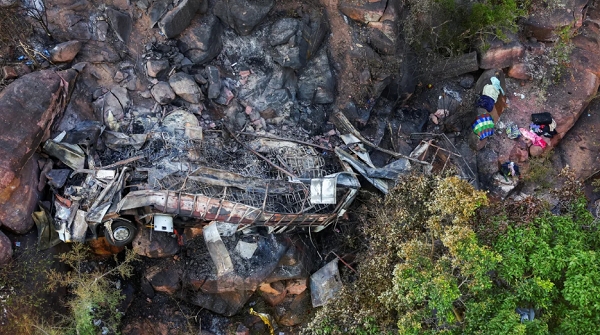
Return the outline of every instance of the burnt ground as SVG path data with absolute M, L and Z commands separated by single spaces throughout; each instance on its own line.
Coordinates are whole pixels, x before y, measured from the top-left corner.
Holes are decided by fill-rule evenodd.
M 299 13 L 317 10 L 326 14 L 331 32 L 326 42 L 336 80 L 336 100 L 334 105 L 319 106 L 317 127 L 274 126 L 272 130 L 279 136 L 308 140 L 331 129 L 327 119 L 335 109 L 343 110 L 353 102 L 360 108 L 367 108 L 373 95 L 373 79 L 397 73 L 402 66 L 403 57 L 381 56 L 375 62 L 368 49 L 361 47 L 367 37 L 359 24 L 351 20 L 347 22 L 338 9 L 339 0 L 278 1 L 267 20 L 256 29 L 255 37 L 266 33 L 266 25 L 281 17 L 300 17 Z M 128 306 L 124 321 L 124 334 L 133 329 L 148 333 L 177 334 L 182 332 L 197 333 L 204 329 L 214 334 L 232 334 L 240 323 L 249 326 L 252 334 L 263 334 L 266 330 L 262 322 L 246 313 L 251 306 L 258 311 L 272 312 L 273 308 L 255 294 L 235 317 L 227 318 L 162 293 L 158 293 L 142 278 L 146 268 L 163 264 L 163 260 L 144 258 L 142 263 L 137 261 L 135 275 L 124 282 L 124 292 Z M 473 98 L 468 90 L 460 89 L 460 78 L 435 83 L 431 88 L 425 82 L 417 87 L 417 91 L 395 102 L 403 108 L 403 113 L 381 113 L 381 118 L 367 116 L 362 129 L 371 138 L 378 138 L 382 146 L 407 154 L 419 143 L 419 139 L 411 139 L 407 134 L 424 131 L 440 131 L 439 127 L 427 121 L 428 112 L 438 109 L 439 97 L 445 97 L 444 88 L 460 93 L 465 102 L 457 108 L 457 113 L 469 108 Z M 33 283 L 11 292 L 11 296 L 28 296 L 30 292 L 37 292 L 18 314 L 24 317 L 29 311 L 56 309 L 56 303 L 65 297 L 65 291 L 43 293 L 43 269 L 61 266 L 53 260 L 53 255 L 68 249 L 65 243 L 42 253 L 32 251 L 36 235 L 35 230 L 25 236 L 9 235 L 13 242 L 22 242 L 21 247 L 15 247 L 15 271 L 5 271 L 10 282 Z M 363 190 L 348 214 L 349 220 L 341 220 L 319 234 L 298 234 L 304 243 L 316 249 L 315 264 L 320 267 L 339 255 L 349 266 L 339 265 L 345 279 L 352 280 L 355 272 L 350 268 L 356 265 L 355 255 L 365 244 L 356 228 L 367 198 L 374 195 Z M 226 70 L 232 63 L 239 63 L 267 75 L 272 69 L 272 62 L 257 45 L 250 44 L 242 55 L 227 52 L 239 44 L 226 45 L 237 37 L 231 30 L 226 30 L 225 50 L 213 63 Z M 178 262 L 193 272 L 194 278 L 214 274 L 214 268 L 199 265 L 212 264 L 202 236 L 190 241 L 171 262 Z M 135 22 L 134 31 L 140 33 L 126 48 L 129 60 L 138 59 L 153 35 L 147 28 L 148 23 L 145 16 Z M 468 127 L 457 127 L 460 131 L 447 131 L 456 137 L 459 150 L 467 157 L 469 153 L 467 139 Z M 104 165 L 129 156 L 128 154 L 106 150 L 100 157 Z M 209 111 L 215 119 L 224 115 L 224 108 L 214 105 Z M 112 82 L 112 72 L 100 72 L 99 83 Z M 373 160 L 382 165 L 390 158 L 374 152 Z M 592 199 L 599 196 L 590 185 L 590 178 L 586 184 L 586 192 Z M 299 328 L 279 328 L 288 335 L 299 332 Z M 301 112 L 291 111 L 291 117 L 306 118 Z M 160 151 L 162 144 L 158 141 L 149 150 Z M 226 71 L 223 76 L 235 80 L 237 75 Z M 227 246 L 234 245 L 235 241 L 223 238 Z M 409 130 L 401 129 L 400 124 L 412 126 Z M 20 269 L 35 269 L 32 273 Z M 325 144 L 334 139 L 324 138 Z M 389 125 L 379 121 L 386 118 Z M 143 131 L 134 128 L 133 133 Z M 0 292 L 6 292 L 5 286 Z

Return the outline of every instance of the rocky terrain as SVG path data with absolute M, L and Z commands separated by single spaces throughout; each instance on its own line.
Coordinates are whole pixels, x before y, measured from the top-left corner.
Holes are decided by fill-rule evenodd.
M 463 176 L 498 200 L 540 191 L 534 174 L 544 168 L 556 171 L 569 164 L 580 178 L 590 181 L 600 169 L 598 144 L 599 106 L 596 96 L 600 83 L 600 5 L 594 0 L 565 0 L 557 7 L 541 6 L 520 21 L 521 30 L 502 39 L 496 37 L 460 56 L 425 60 L 403 39 L 403 22 L 411 9 L 399 0 L 285 0 L 171 0 L 107 1 L 43 0 L 26 3 L 45 12 L 43 20 L 50 34 L 30 16 L 35 33 L 28 37 L 29 54 L 9 43 L 0 43 L 0 230 L 0 264 L 9 263 L 37 233 L 31 214 L 61 188 L 51 184 L 57 177 L 52 171 L 69 168 L 41 149 L 44 143 L 65 131 L 85 131 L 91 123 L 105 128 L 95 144 L 88 136 L 86 144 L 100 167 L 135 158 L 139 167 L 162 169 L 188 152 L 158 138 L 175 129 L 200 129 L 206 137 L 229 130 L 240 133 L 293 139 L 330 149 L 343 144 L 339 136 L 349 133 L 344 118 L 368 141 L 373 165 L 380 167 L 401 156 L 407 158 L 422 141 L 432 141 L 457 160 Z M 296 333 L 312 314 L 310 275 L 338 257 L 333 241 L 342 235 L 337 226 L 320 233 L 292 232 L 276 235 L 259 228 L 248 233 L 222 234 L 222 244 L 230 251 L 234 275 L 222 277 L 208 251 L 202 228 L 187 228 L 179 237 L 141 229 L 131 245 L 142 261 L 136 264 L 136 273 L 122 288 L 127 295 L 122 334 L 178 334 L 186 328 L 202 334 L 262 333 L 268 330 L 260 318 L 247 313 L 250 307 L 270 315 L 281 333 Z M 479 141 L 471 127 L 477 115 L 475 101 L 491 77 L 498 77 L 504 90 L 495 105 L 495 135 Z M 545 139 L 544 148 L 506 132 L 513 126 L 529 128 L 532 113 L 549 112 L 556 123 L 556 135 Z M 559 30 L 570 26 L 568 60 L 555 77 L 557 47 L 565 41 Z M 100 263 L 104 257 L 123 251 L 100 240 L 91 243 Z M 506 161 L 518 164 L 523 178 L 503 179 L 500 168 Z M 17 1 L 3 0 L 0 9 L 14 6 Z M 248 258 L 239 248 L 254 247 Z M 173 153 L 168 157 L 160 156 L 166 149 Z M 549 160 L 548 167 L 539 163 L 542 158 Z M 434 170 L 440 157 L 432 157 Z M 46 252 L 57 253 L 59 245 Z M 118 141 L 105 136 L 120 136 Z

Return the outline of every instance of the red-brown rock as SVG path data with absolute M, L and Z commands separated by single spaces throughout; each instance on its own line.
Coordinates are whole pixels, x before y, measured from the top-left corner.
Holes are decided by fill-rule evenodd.
M 309 310 L 312 306 L 309 291 L 304 291 L 303 293 L 293 296 L 288 296 L 283 303 L 276 308 L 276 319 L 277 323 L 283 326 L 294 326 L 303 322 L 309 314 Z
M 282 282 L 278 281 L 273 283 L 264 283 L 260 285 L 258 291 L 262 298 L 268 303 L 272 306 L 276 306 L 284 300 L 287 292 L 285 286 Z
M 554 154 L 558 156 L 562 166 L 569 165 L 579 179 L 584 179 L 589 177 L 600 169 L 600 147 L 599 143 L 600 135 L 600 100 L 595 99 L 584 112 L 576 123 L 569 131 L 562 140 L 556 149 Z
M 379 21 L 386 9 L 388 0 L 342 0 L 339 4 L 339 10 L 345 15 L 356 21 L 365 23 Z
M 6 228 L 18 234 L 23 234 L 30 230 L 33 226 L 34 222 L 31 215 L 36 208 L 40 197 L 40 193 L 38 189 L 39 175 L 40 171 L 35 154 L 25 165 L 17 177 L 13 179 L 14 182 L 5 190 L 5 194 L 12 194 L 5 200 L 0 202 L 0 223 Z
M 19 182 L 14 180 L 19 174 L 25 163 L 29 160 L 40 143 L 49 137 L 50 129 L 56 119 L 61 116 L 66 105 L 77 74 L 76 70 L 69 70 L 58 72 L 46 70 L 30 74 L 16 80 L 0 92 L 0 158 L 0 202 L 6 201 L 17 188 L 14 187 Z M 14 186 L 7 189 L 9 185 Z
M 524 21 L 524 33 L 529 37 L 533 37 L 540 41 L 547 42 L 552 42 L 558 40 L 557 30 L 566 26 L 572 26 L 579 27 L 582 21 L 584 8 L 587 4 L 589 0 L 567 0 L 562 8 L 550 8 L 543 10 L 538 10 Z
M 490 47 L 485 50 L 483 46 L 479 51 L 480 63 L 479 62 L 480 68 L 484 69 L 505 68 L 519 62 L 523 56 L 525 51 L 525 47 L 517 41 L 505 43 L 499 40 L 495 40 L 490 43 Z
M 288 294 L 296 295 L 300 294 L 306 290 L 307 288 L 307 278 L 300 278 L 302 279 L 288 280 L 286 284 L 286 290 Z
M 529 80 L 531 79 L 531 75 L 530 75 L 528 70 L 526 64 L 522 63 L 518 63 L 511 66 L 508 71 L 508 76 L 517 79 L 525 80 Z

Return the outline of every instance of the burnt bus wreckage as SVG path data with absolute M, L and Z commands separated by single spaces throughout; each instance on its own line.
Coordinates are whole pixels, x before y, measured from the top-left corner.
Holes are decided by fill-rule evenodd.
M 126 245 L 133 240 L 138 229 L 152 229 L 157 232 L 174 233 L 178 228 L 206 225 L 211 222 L 220 222 L 232 225 L 239 231 L 251 227 L 267 227 L 270 233 L 278 233 L 297 227 L 320 231 L 343 215 L 354 200 L 361 186 L 358 178 L 359 174 L 384 193 L 393 186 L 399 174 L 406 173 L 417 165 L 428 167 L 433 166 L 419 157 L 399 157 L 387 166 L 379 169 L 372 164 L 361 140 L 351 133 L 341 136 L 345 144 L 333 149 L 301 141 L 231 131 L 227 129 L 204 131 L 191 121 L 195 117 L 184 111 L 175 111 L 164 118 L 160 124 L 144 127 L 150 130 L 142 134 L 129 134 L 108 130 L 98 122 L 83 122 L 74 129 L 45 142 L 43 150 L 69 168 L 50 169 L 43 172 L 53 191 L 52 207 L 45 209 L 47 226 L 39 231 L 50 231 L 63 242 L 83 242 L 104 235 L 109 243 L 118 246 Z M 100 168 L 99 162 L 116 162 Z M 106 148 L 96 148 L 96 143 Z

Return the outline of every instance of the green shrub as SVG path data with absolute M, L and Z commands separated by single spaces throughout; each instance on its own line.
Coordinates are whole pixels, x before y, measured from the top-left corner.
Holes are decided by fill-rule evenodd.
M 49 272 L 49 290 L 61 286 L 69 287 L 72 297 L 67 303 L 72 315 L 69 327 L 72 333 L 79 335 L 96 335 L 100 329 L 93 321 L 102 320 L 101 324 L 113 333 L 118 333 L 122 313 L 117 308 L 123 297 L 115 282 L 121 278 L 127 278 L 132 274 L 133 268 L 131 264 L 136 259 L 135 254 L 131 249 L 126 250 L 124 260 L 119 262 L 115 254 L 114 266 L 105 268 L 91 267 L 88 260 L 91 255 L 87 246 L 83 244 L 74 243 L 71 251 L 58 255 L 59 260 L 73 270 L 67 273 L 54 271 Z
M 383 200 L 373 200 L 369 217 L 363 223 L 364 239 L 370 244 L 359 258 L 358 279 L 345 285 L 340 296 L 320 309 L 306 331 L 313 334 L 368 334 L 369 330 L 380 333 L 423 334 L 449 333 L 454 334 L 594 334 L 600 322 L 600 305 L 597 298 L 600 294 L 600 234 L 598 223 L 587 210 L 586 199 L 582 197 L 581 185 L 567 169 L 558 175 L 565 178 L 564 186 L 554 193 L 559 200 L 559 214 L 555 214 L 537 200 L 488 204 L 485 195 L 455 177 L 436 177 L 412 176 L 401 179 L 398 186 Z M 535 320 L 522 322 L 516 308 L 532 308 L 535 312 Z M 490 227 L 498 233 L 488 233 Z

